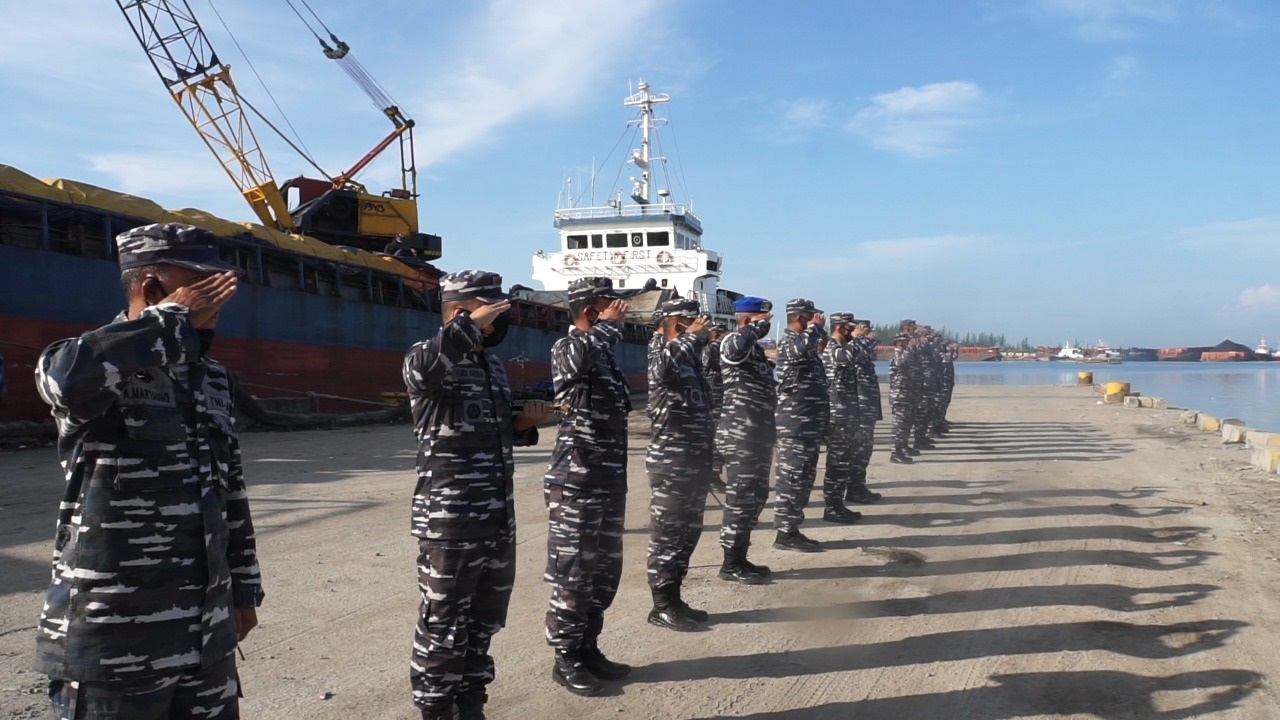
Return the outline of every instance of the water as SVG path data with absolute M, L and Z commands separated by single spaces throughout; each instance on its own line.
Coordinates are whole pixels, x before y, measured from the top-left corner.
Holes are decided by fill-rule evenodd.
M 1132 392 L 1163 398 L 1172 406 L 1198 410 L 1220 417 L 1239 418 L 1251 427 L 1280 432 L 1280 362 L 1211 363 L 1191 362 L 1129 362 L 1118 364 L 1086 364 L 1071 362 L 1039 362 L 1006 361 L 1002 362 L 956 362 L 957 385 L 1076 385 L 1078 371 L 1093 372 L 1094 383 L 1101 384 L 1111 381 L 1130 382 Z M 878 371 L 887 378 L 887 363 Z

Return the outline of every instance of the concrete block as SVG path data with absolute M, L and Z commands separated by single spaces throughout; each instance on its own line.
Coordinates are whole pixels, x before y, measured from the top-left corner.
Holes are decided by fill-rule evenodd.
M 1271 448 L 1280 449 L 1280 433 L 1265 432 L 1257 430 L 1249 429 L 1245 431 L 1245 442 L 1248 448 Z
M 1145 396 L 1139 398 L 1140 406 L 1144 408 L 1154 408 L 1154 398 Z
M 1221 430 L 1224 443 L 1237 444 L 1244 443 L 1246 435 L 1249 429 L 1242 424 L 1226 424 L 1224 423 Z
M 1280 448 L 1259 447 L 1252 450 L 1251 455 L 1251 465 L 1268 473 L 1275 473 L 1280 465 Z
M 1137 408 L 1141 407 L 1141 399 L 1136 396 L 1130 395 L 1123 398 L 1123 406 L 1128 407 Z
M 1184 410 L 1180 416 L 1184 425 L 1195 425 L 1197 422 L 1199 413 L 1194 410 Z
M 1126 396 L 1123 392 L 1117 392 L 1115 393 L 1106 393 L 1104 396 L 1104 402 L 1110 404 L 1122 404 Z
M 1219 418 L 1207 414 L 1201 413 L 1197 417 L 1197 427 L 1201 430 L 1208 432 L 1219 432 L 1221 427 L 1221 422 Z
M 1147 399 L 1151 401 L 1151 407 L 1154 409 L 1166 409 L 1168 406 L 1167 402 L 1162 398 L 1156 397 L 1148 397 Z

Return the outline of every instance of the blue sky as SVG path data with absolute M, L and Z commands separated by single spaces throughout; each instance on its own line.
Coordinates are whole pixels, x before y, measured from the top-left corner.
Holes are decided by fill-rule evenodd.
M 1280 5 L 1262 0 L 1005 0 L 998 2 L 689 0 L 424 2 L 417 0 L 310 0 L 313 7 L 418 123 L 422 229 L 445 237 L 444 268 L 485 267 L 528 285 L 532 252 L 556 245 L 551 217 L 566 176 L 582 187 L 593 161 L 609 154 L 631 113 L 620 104 L 638 77 L 672 96 L 667 144 L 704 223 L 706 244 L 727 254 L 724 286 L 776 299 L 810 296 L 822 307 L 888 322 L 907 316 L 960 331 L 992 331 L 1042 344 L 1106 341 L 1113 345 L 1215 344 L 1226 336 L 1252 345 L 1261 335 L 1280 342 L 1280 112 Z M 0 32 L 0 161 L 41 177 L 69 177 L 149 197 L 168 207 L 196 206 L 239 221 L 251 213 L 164 91 L 113 2 L 44 0 L 7 4 Z M 381 138 L 390 125 L 319 49 L 284 1 L 217 0 L 216 7 L 322 166 L 344 169 Z M 190 1 L 245 95 L 262 108 L 271 104 L 207 2 Z M 283 179 L 306 171 L 301 159 L 262 133 L 274 175 Z M 361 177 L 372 188 L 389 186 L 396 168 L 382 162 Z M 618 169 L 608 165 L 600 197 Z

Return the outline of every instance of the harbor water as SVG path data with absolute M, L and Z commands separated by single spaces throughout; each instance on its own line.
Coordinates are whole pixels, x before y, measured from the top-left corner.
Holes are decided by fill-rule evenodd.
M 1239 418 L 1252 428 L 1280 431 L 1280 363 L 1264 362 L 1222 363 L 1187 362 L 1130 362 L 1118 364 L 1090 364 L 1062 361 L 1044 362 L 1005 361 L 1001 362 L 956 362 L 957 384 L 970 385 L 1075 385 L 1079 371 L 1092 371 L 1095 385 L 1115 381 L 1129 382 L 1134 393 L 1164 398 L 1171 406 L 1198 410 L 1220 417 Z M 879 371 L 887 374 L 888 368 Z

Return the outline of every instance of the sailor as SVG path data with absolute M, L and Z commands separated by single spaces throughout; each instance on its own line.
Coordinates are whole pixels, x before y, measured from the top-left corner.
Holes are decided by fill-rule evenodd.
M 724 394 L 716 432 L 716 445 L 724 460 L 726 490 L 720 541 L 725 557 L 718 578 L 745 584 L 766 583 L 770 573 L 769 567 L 752 563 L 747 558 L 753 532 L 769 495 L 769 474 L 776 436 L 775 425 L 776 391 L 772 366 L 758 342 L 769 334 L 772 304 L 766 299 L 748 296 L 735 301 L 736 329 L 725 336 L 720 345 L 721 371 L 724 383 Z
M 856 437 L 861 420 L 857 371 L 857 346 L 853 339 L 855 319 L 851 312 L 832 313 L 830 341 L 823 352 L 823 363 L 829 397 L 829 418 L 827 436 L 827 459 L 823 485 L 825 507 L 823 517 L 825 521 L 842 524 L 851 524 L 862 518 L 861 513 L 848 510 L 844 504 L 848 484 L 853 481 Z
M 37 628 L 35 669 L 50 676 L 49 695 L 56 718 L 238 718 L 239 687 L 234 650 L 257 623 L 256 610 L 263 598 L 254 534 L 233 415 L 233 379 L 209 353 L 220 311 L 236 292 L 238 268 L 220 260 L 217 237 L 206 230 L 172 222 L 137 227 L 116 237 L 127 309 L 105 326 L 50 345 L 37 360 L 36 381 L 41 397 L 52 407 L 59 434 L 58 449 L 67 480 L 60 504 L 51 581 Z
M 857 382 L 859 417 L 854 437 L 852 474 L 846 486 L 846 501 L 861 504 L 871 504 L 883 497 L 878 493 L 870 491 L 867 486 L 867 473 L 874 446 L 874 434 L 876 423 L 883 419 L 879 379 L 875 366 L 876 359 L 877 337 L 871 326 L 870 321 L 859 319 L 854 324 L 850 344 L 854 353 Z
M 710 396 L 714 422 L 718 424 L 720 409 L 723 403 L 724 385 L 721 368 L 720 344 L 728 332 L 727 325 L 721 321 L 713 321 L 709 328 L 709 341 L 703 346 L 702 359 L 703 373 L 710 387 Z M 724 492 L 725 487 L 722 476 L 724 461 L 723 457 L 713 442 L 712 453 L 712 471 L 711 488 Z
M 954 342 L 947 342 L 942 357 L 942 395 L 941 406 L 931 432 L 933 436 L 938 437 L 943 436 L 950 430 L 951 424 L 946 418 L 953 397 L 956 380 L 955 371 L 955 363 L 959 356 L 959 346 Z
M 414 702 L 426 720 L 456 718 L 460 720 L 482 720 L 487 685 L 494 679 L 494 660 L 488 653 L 491 637 L 504 626 L 515 573 L 515 517 L 513 499 L 513 445 L 537 444 L 537 424 L 549 415 L 548 403 L 529 399 L 516 411 L 503 364 L 491 351 L 502 342 L 508 327 L 509 298 L 502 290 L 502 276 L 489 272 L 469 270 L 448 274 L 440 280 L 444 325 L 435 335 L 412 346 L 405 357 L 403 369 L 419 450 L 411 519 L 412 532 L 419 540 L 418 577 L 421 599 L 410 662 L 410 678 Z
M 552 679 L 577 695 L 597 695 L 604 689 L 599 680 L 619 680 L 631 672 L 629 666 L 607 660 L 597 645 L 604 623 L 604 615 L 616 595 L 622 567 L 622 542 L 626 501 L 627 423 L 631 406 L 627 384 L 615 361 L 614 346 L 622 337 L 627 304 L 620 299 L 608 277 L 584 277 L 569 285 L 569 307 L 572 323 L 567 336 L 558 340 L 551 349 L 555 404 L 564 408 L 544 484 L 544 496 L 549 510 L 548 555 L 544 578 L 551 586 L 550 606 L 546 618 L 546 638 L 555 651 Z
M 787 326 L 778 346 L 777 361 L 777 395 L 776 420 L 778 453 L 774 511 L 775 548 L 800 552 L 817 552 L 821 549 L 818 543 L 802 534 L 799 529 L 814 482 L 821 443 L 826 433 L 829 410 L 828 388 L 817 348 L 825 337 L 824 317 L 811 300 L 797 297 L 787 303 Z
M 910 370 L 907 349 L 911 339 L 906 333 L 900 333 L 893 338 L 894 352 L 890 362 L 889 384 L 891 413 L 893 420 L 893 450 L 890 460 L 895 463 L 911 463 L 912 459 L 907 453 L 912 421 L 912 403 L 914 399 L 910 391 Z
M 651 491 L 647 576 L 654 604 L 648 616 L 648 623 L 678 631 L 696 630 L 708 617 L 707 612 L 689 607 L 681 597 L 681 587 L 688 570 L 689 560 L 700 538 L 712 469 L 711 462 L 714 428 L 709 384 L 703 373 L 701 357 L 710 319 L 700 315 L 697 300 L 676 300 L 665 301 L 657 310 L 658 328 L 665 342 L 659 353 L 650 356 L 648 371 L 650 413 L 653 420 L 651 440 L 645 459 Z
M 942 366 L 940 342 L 940 335 L 929 325 L 918 327 L 917 350 L 916 360 L 919 364 L 918 399 L 913 414 L 913 430 L 914 440 L 912 447 L 915 451 L 933 449 L 937 446 L 929 439 L 929 432 L 936 418 L 942 402 Z

